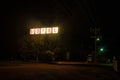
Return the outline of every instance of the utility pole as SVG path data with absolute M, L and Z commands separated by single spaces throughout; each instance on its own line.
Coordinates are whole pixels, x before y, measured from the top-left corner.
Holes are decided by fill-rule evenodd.
M 92 27 L 90 27 L 90 32 L 94 33 L 94 36 L 91 36 L 91 38 L 94 38 L 94 53 L 93 57 L 94 59 L 93 58 L 95 64 L 97 61 L 97 57 L 96 59 L 97 53 L 97 41 L 99 41 L 98 33 L 100 32 L 100 28 Z

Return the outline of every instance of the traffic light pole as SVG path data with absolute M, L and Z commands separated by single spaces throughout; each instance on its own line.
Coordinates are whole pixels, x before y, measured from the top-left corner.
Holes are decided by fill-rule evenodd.
M 93 36 L 94 40 L 94 54 L 93 59 L 94 57 L 93 61 L 94 59 L 94 63 L 97 63 L 97 57 L 96 59 L 97 53 L 97 43 L 96 38 L 97 40 L 97 35 L 100 30 L 99 28 L 94 27 L 94 29 L 91 28 L 91 32 L 95 33 L 94 34 L 94 38 Z
M 97 51 L 97 47 L 96 43 L 97 45 L 96 41 L 97 35 L 96 37 L 97 33 L 96 26 L 94 30 L 95 37 L 94 44 L 95 48 L 94 55 L 94 62 L 95 64 L 97 62 L 96 57 Z

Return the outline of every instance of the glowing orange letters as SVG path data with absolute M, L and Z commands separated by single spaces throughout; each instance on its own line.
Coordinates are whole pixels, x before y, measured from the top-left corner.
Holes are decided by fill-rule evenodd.
M 31 28 L 30 31 L 30 35 L 34 35 L 35 33 L 35 35 L 40 34 L 57 34 L 58 32 L 58 27 L 51 27 L 53 28 L 49 27 L 47 28 Z

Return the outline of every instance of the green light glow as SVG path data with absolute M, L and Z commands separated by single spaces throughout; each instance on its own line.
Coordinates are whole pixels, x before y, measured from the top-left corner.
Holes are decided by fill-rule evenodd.
M 97 38 L 96 41 L 100 41 L 100 38 Z
M 102 48 L 100 48 L 100 51 L 103 52 L 105 50 Z

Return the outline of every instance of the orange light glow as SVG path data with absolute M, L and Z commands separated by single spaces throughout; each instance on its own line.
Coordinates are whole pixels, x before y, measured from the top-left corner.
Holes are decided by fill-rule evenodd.
M 35 28 L 34 31 L 35 34 L 40 34 L 40 28 Z
M 52 29 L 50 28 L 45 29 L 47 30 L 46 33 L 48 34 L 52 33 Z
M 45 34 L 46 32 L 46 28 L 41 28 L 41 34 Z
M 52 29 L 52 33 L 58 33 L 58 27 L 53 27 Z
M 33 35 L 34 33 L 34 29 L 30 29 L 30 35 Z
M 47 28 L 31 28 L 30 31 L 30 35 L 34 35 L 35 33 L 35 35 L 40 34 L 57 34 L 58 32 L 58 27 L 51 27 L 53 28 L 49 27 Z

